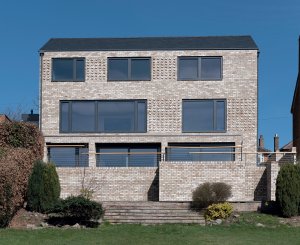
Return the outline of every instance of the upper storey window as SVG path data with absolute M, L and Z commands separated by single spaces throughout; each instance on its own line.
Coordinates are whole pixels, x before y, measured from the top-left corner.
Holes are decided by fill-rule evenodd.
M 151 80 L 151 59 L 149 58 L 109 58 L 108 61 L 108 80 L 111 81 L 139 81 L 137 80 L 146 81 Z
M 222 58 L 220 57 L 179 57 L 178 62 L 179 63 L 178 68 L 178 72 L 179 80 L 221 80 L 222 78 Z
M 183 100 L 182 111 L 182 121 L 183 125 L 182 128 L 183 132 L 225 132 L 226 128 L 226 100 Z
M 84 81 L 85 79 L 85 59 L 83 58 L 53 58 L 52 61 L 52 81 Z
M 60 101 L 60 132 L 63 133 L 142 133 L 147 131 L 147 107 L 146 100 L 118 100 L 114 101 L 106 100 L 102 101 Z

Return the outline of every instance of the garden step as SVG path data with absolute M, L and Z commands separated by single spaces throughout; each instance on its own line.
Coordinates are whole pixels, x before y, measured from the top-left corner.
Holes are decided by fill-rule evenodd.
M 114 213 L 115 214 L 108 213 L 110 214 L 105 214 L 104 217 L 126 217 L 130 216 L 139 217 L 159 217 L 165 217 L 170 218 L 174 217 L 183 218 L 200 218 L 204 216 L 194 215 L 187 215 L 169 214 L 134 214 L 130 213 L 126 214 Z
M 140 211 L 142 212 L 137 212 L 137 210 L 133 210 L 129 212 L 128 212 L 106 211 L 105 214 L 106 216 L 111 215 L 125 215 L 123 216 L 130 215 L 134 215 L 138 216 L 145 215 L 151 216 L 149 215 L 162 216 L 172 216 L 197 217 L 203 217 L 203 215 L 197 213 L 185 212 L 146 212 Z
M 154 220 L 158 219 L 163 220 L 177 220 L 175 219 L 182 220 L 202 220 L 205 218 L 197 217 L 191 217 L 167 216 L 169 217 L 163 216 L 133 216 L 131 215 L 125 216 L 119 215 L 121 216 L 112 216 L 114 217 L 108 216 L 103 217 L 106 219 L 112 219 L 129 220 L 143 220 L 145 219 L 150 220 Z
M 167 202 L 104 202 L 103 205 L 105 212 L 103 219 L 115 224 L 124 223 L 151 224 L 178 223 L 183 223 L 187 224 L 191 223 L 196 224 L 205 224 L 203 213 L 195 212 L 190 209 L 190 203 L 186 202 L 185 203 Z
M 115 206 L 109 207 L 111 206 L 107 206 L 103 208 L 105 209 L 116 210 L 122 209 L 123 210 L 136 210 L 134 209 L 143 210 L 192 210 L 188 207 L 149 207 L 143 206 L 145 207 L 137 206 Z
M 105 206 L 142 206 L 159 207 L 189 207 L 191 203 L 187 202 L 146 202 L 138 201 L 136 202 L 102 202 L 102 205 Z
M 119 212 L 117 213 L 176 213 L 193 214 L 198 214 L 198 212 L 194 212 L 190 210 L 184 209 L 164 209 L 166 210 L 159 209 L 155 210 L 151 209 L 105 209 L 107 213 L 108 212 L 113 213 Z
M 175 220 L 149 220 L 145 219 L 143 220 L 110 220 L 109 222 L 113 224 L 180 224 L 194 224 L 205 225 L 205 221 L 203 220 L 200 221 L 196 220 L 179 220 L 181 221 Z

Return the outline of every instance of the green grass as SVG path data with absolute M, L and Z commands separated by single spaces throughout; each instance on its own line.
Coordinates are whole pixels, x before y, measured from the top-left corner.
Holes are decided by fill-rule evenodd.
M 241 215 L 239 222 L 231 225 L 212 226 L 203 227 L 196 225 L 163 225 L 153 226 L 131 225 L 111 225 L 105 224 L 96 229 L 51 229 L 29 230 L 18 230 L 6 229 L 0 230 L 0 244 L 8 244 L 12 245 L 17 244 L 40 244 L 44 245 L 51 244 L 110 244 L 114 245 L 131 244 L 153 244 L 157 245 L 162 244 L 170 244 L 174 245 L 179 244 L 248 244 L 300 244 L 300 228 L 290 227 L 286 225 L 281 225 L 276 217 L 252 213 Z M 255 227 L 256 222 L 263 223 L 267 227 Z
M 282 224 L 279 221 L 278 216 L 273 215 L 265 214 L 254 212 L 244 212 L 246 213 L 242 213 L 238 221 L 233 225 L 251 226 L 255 225 L 258 223 L 260 223 L 266 226 L 267 227 L 276 228 L 274 227 L 287 226 Z

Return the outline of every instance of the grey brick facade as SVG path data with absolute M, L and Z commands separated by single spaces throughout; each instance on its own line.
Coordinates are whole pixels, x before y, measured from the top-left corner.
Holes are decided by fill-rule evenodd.
M 264 171 L 256 166 L 256 155 L 249 155 L 241 161 L 238 156 L 233 162 L 220 162 L 182 163 L 161 162 L 159 167 L 148 168 L 106 168 L 96 167 L 95 143 L 161 143 L 162 153 L 169 142 L 233 142 L 237 145 L 242 145 L 245 152 L 256 152 L 257 146 L 257 125 L 258 53 L 258 49 L 200 50 L 175 50 L 123 51 L 76 51 L 50 52 L 42 51 L 41 56 L 41 125 L 41 129 L 45 137 L 45 143 L 87 143 L 89 147 L 89 166 L 85 169 L 90 178 L 95 178 L 94 198 L 101 201 L 115 200 L 140 201 L 156 199 L 149 194 L 149 190 L 156 194 L 160 201 L 190 201 L 193 188 L 205 181 L 224 181 L 233 186 L 233 195 L 232 200 L 238 201 L 253 200 L 256 187 Z M 84 133 L 80 134 L 59 132 L 59 100 L 112 100 L 115 99 L 147 99 L 147 133 Z M 182 133 L 182 99 L 226 99 L 227 109 L 227 127 L 225 133 Z M 177 76 L 178 56 L 222 56 L 223 68 L 222 81 L 178 81 Z M 113 82 L 107 80 L 107 57 L 151 57 L 151 81 L 123 81 Z M 60 57 L 85 57 L 85 82 L 51 82 L 52 63 L 50 59 Z M 83 168 L 59 168 L 58 171 L 62 185 L 62 196 L 78 193 L 81 187 Z

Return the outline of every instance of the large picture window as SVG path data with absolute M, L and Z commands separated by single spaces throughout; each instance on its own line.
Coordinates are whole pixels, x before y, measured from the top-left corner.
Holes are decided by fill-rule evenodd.
M 151 80 L 151 69 L 150 58 L 109 58 L 108 61 L 108 80 L 111 81 L 120 81 L 141 80 L 148 81 L 146 80 Z
M 105 133 L 146 132 L 147 130 L 147 111 L 146 100 L 117 100 L 115 101 L 61 101 L 60 106 L 60 132 L 65 133 L 95 132 Z
M 182 114 L 182 121 L 183 125 L 182 128 L 183 132 L 220 132 L 225 131 L 226 121 L 226 100 L 183 100 L 182 109 L 183 113 Z
M 166 157 L 167 161 L 235 161 L 235 143 L 170 143 L 166 150 Z
M 179 80 L 221 80 L 222 78 L 222 58 L 220 57 L 179 57 L 178 62 L 178 74 Z
M 157 167 L 158 163 L 160 160 L 160 144 L 97 144 L 96 147 L 97 154 L 96 155 L 96 166 L 101 167 Z
M 83 146 L 77 145 L 79 146 L 71 145 L 70 146 L 66 145 L 61 146 L 59 145 L 52 145 L 54 146 L 49 146 L 47 147 L 48 151 L 48 159 L 49 161 L 54 163 L 57 167 L 87 167 L 88 165 L 88 148 L 87 146 Z
M 85 79 L 85 59 L 83 58 L 53 58 L 52 61 L 52 81 L 84 81 Z

